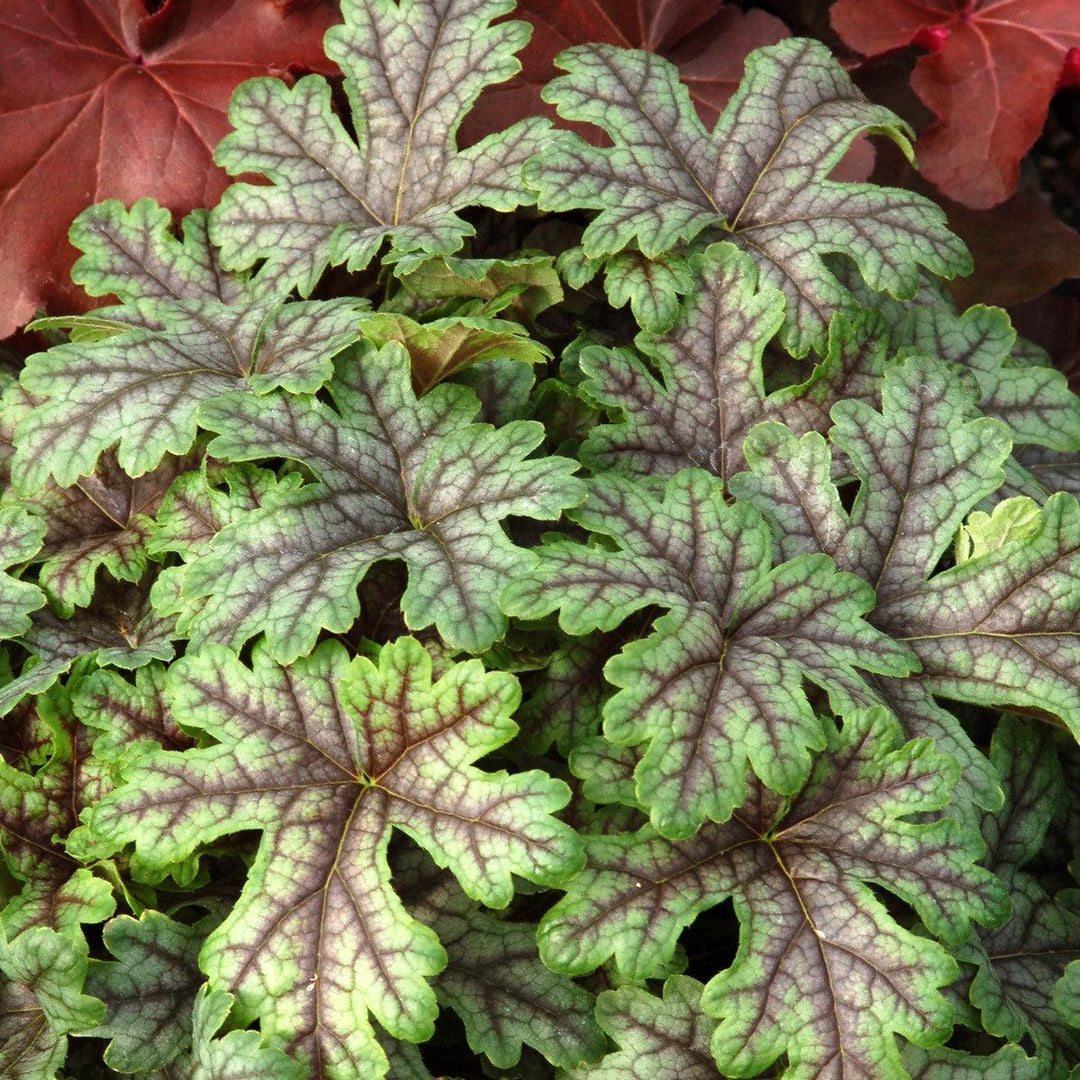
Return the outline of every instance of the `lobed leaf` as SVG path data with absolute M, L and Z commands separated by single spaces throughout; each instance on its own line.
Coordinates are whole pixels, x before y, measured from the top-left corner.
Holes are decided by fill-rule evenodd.
M 195 235 L 178 242 L 165 231 L 168 218 L 144 200 L 126 213 L 117 202 L 91 208 L 75 226 L 74 239 L 87 238 L 87 253 L 80 262 L 83 276 L 101 288 L 114 288 L 127 296 L 144 325 L 92 342 L 72 342 L 29 357 L 20 380 L 25 391 L 43 398 L 16 427 L 12 474 L 23 494 L 34 494 L 52 476 L 64 488 L 93 473 L 100 455 L 115 446 L 116 461 L 128 476 L 137 477 L 155 468 L 166 454 L 185 455 L 195 442 L 199 409 L 206 402 L 239 387 L 258 395 L 279 387 L 294 393 L 314 393 L 332 373 L 332 357 L 358 337 L 357 316 L 367 303 L 350 297 L 324 301 L 288 303 L 261 284 L 249 286 L 242 281 L 222 283 L 214 252 L 207 245 L 202 219 L 187 220 Z M 139 245 L 147 252 L 139 260 L 142 276 L 123 278 L 132 269 L 115 252 Z
M 367 1020 L 369 1011 L 393 1036 L 419 1042 L 429 1037 L 437 1009 L 428 978 L 443 969 L 447 956 L 435 935 L 409 915 L 391 887 L 385 849 L 393 826 L 404 831 L 453 872 L 469 896 L 503 907 L 513 894 L 512 873 L 549 885 L 563 881 L 577 867 L 578 847 L 572 831 L 549 816 L 566 802 L 566 786 L 537 772 L 484 774 L 470 763 L 510 739 L 516 727 L 508 718 L 519 694 L 512 676 L 484 672 L 477 661 L 454 665 L 433 685 L 430 657 L 416 641 L 406 638 L 381 649 L 378 666 L 361 657 L 349 663 L 342 647 L 329 641 L 288 669 L 275 664 L 264 649 L 255 649 L 253 670 L 215 645 L 172 665 L 169 675 L 174 716 L 182 726 L 204 730 L 216 743 L 180 754 L 163 752 L 137 760 L 127 787 L 102 801 L 93 813 L 92 825 L 106 842 L 136 841 L 138 853 L 152 866 L 173 863 L 215 837 L 251 828 L 263 831 L 262 843 L 237 907 L 208 940 L 200 959 L 211 980 L 235 993 L 246 1016 L 257 1017 L 272 1044 L 292 1048 L 332 1080 L 382 1074 L 387 1066 Z
M 345 632 L 358 616 L 355 588 L 367 569 L 380 558 L 403 558 L 409 566 L 409 585 L 401 602 L 407 623 L 414 631 L 434 624 L 448 644 L 478 652 L 503 634 L 506 622 L 494 604 L 505 583 L 535 562 L 535 556 L 511 543 L 499 522 L 510 514 L 550 520 L 581 498 L 581 484 L 569 477 L 576 465 L 562 458 L 526 459 L 544 435 L 539 423 L 519 421 L 497 429 L 470 422 L 478 404 L 466 389 L 446 384 L 418 401 L 411 387 L 408 357 L 401 345 L 392 343 L 348 366 L 331 386 L 337 412 L 313 399 L 227 397 L 204 411 L 204 424 L 223 433 L 211 445 L 211 453 L 234 460 L 278 456 L 302 460 L 322 482 L 304 486 L 277 505 L 248 515 L 220 533 L 209 556 L 189 566 L 183 590 L 195 601 L 185 625 L 196 642 L 215 640 L 237 645 L 263 630 L 274 655 L 286 663 L 310 650 L 322 628 Z
M 818 757 L 805 788 L 788 800 L 754 783 L 745 802 L 725 824 L 708 824 L 687 840 L 668 841 L 648 826 L 634 834 L 586 837 L 587 868 L 570 883 L 566 897 L 540 922 L 541 953 L 549 964 L 568 973 L 588 972 L 611 955 L 626 977 L 645 978 L 671 955 L 680 932 L 701 912 L 732 894 L 743 932 L 735 964 L 706 985 L 704 1011 L 722 1020 L 711 1041 L 719 1069 L 724 1073 L 756 1075 L 787 1053 L 786 1080 L 828 1076 L 839 1058 L 847 1074 L 906 1079 L 892 1032 L 925 1045 L 943 1039 L 951 1026 L 951 1011 L 937 989 L 955 978 L 956 964 L 942 947 L 901 927 L 864 884 L 872 881 L 915 907 L 932 933 L 953 944 L 964 940 L 969 920 L 999 921 L 1008 905 L 992 874 L 975 865 L 982 849 L 975 835 L 949 818 L 911 823 L 908 816 L 942 809 L 959 770 L 951 759 L 935 752 L 929 739 L 898 746 L 898 730 L 883 709 L 853 713 L 840 734 L 828 724 L 828 752 Z
M 520 177 L 522 164 L 541 146 L 548 122 L 533 118 L 459 152 L 454 133 L 484 87 L 507 79 L 521 67 L 513 54 L 527 42 L 529 27 L 518 21 L 490 23 L 511 9 L 510 0 L 401 0 L 343 0 L 341 25 L 326 33 L 326 53 L 343 71 L 355 139 L 332 111 L 330 85 L 318 75 L 300 79 L 292 89 L 272 79 L 249 80 L 236 91 L 228 114 L 235 129 L 220 142 L 214 159 L 231 173 L 263 173 L 271 185 L 233 184 L 212 217 L 212 236 L 221 246 L 225 265 L 238 270 L 265 259 L 258 279 L 285 293 L 294 286 L 308 296 L 327 265 L 345 264 L 351 271 L 365 268 L 386 240 L 391 250 L 383 258 L 406 274 L 430 256 L 453 254 L 474 231 L 457 212 L 477 204 L 506 212 L 532 200 Z
M 718 481 L 702 471 L 686 470 L 666 482 L 661 496 L 632 481 L 605 475 L 595 480 L 586 506 L 573 515 L 583 526 L 617 541 L 618 550 L 557 540 L 543 545 L 541 570 L 512 584 L 503 597 L 508 613 L 535 619 L 559 606 L 561 626 L 570 634 L 612 629 L 633 612 L 653 604 L 669 609 L 648 638 L 629 644 L 604 667 L 607 680 L 622 689 L 604 706 L 604 734 L 619 746 L 649 745 L 636 772 L 638 800 L 650 810 L 654 826 L 667 838 L 689 837 L 706 819 L 722 821 L 742 802 L 747 764 L 772 789 L 790 794 L 799 789 L 810 771 L 810 751 L 823 748 L 821 729 L 802 682 L 805 678 L 826 689 L 839 712 L 881 701 L 858 669 L 902 676 L 911 670 L 910 653 L 871 628 L 862 618 L 874 602 L 871 593 L 854 575 L 838 574 L 832 561 L 820 555 L 802 556 L 771 569 L 771 537 L 763 518 L 747 504 L 725 505 Z
M 614 148 L 595 148 L 575 136 L 543 150 L 525 173 L 538 190 L 540 208 L 558 211 L 591 208 L 601 211 L 582 236 L 583 251 L 590 258 L 614 255 L 635 244 L 648 259 L 662 256 L 708 229 L 723 230 L 756 261 L 764 283 L 781 289 L 788 301 L 784 343 L 798 355 L 822 343 L 830 313 L 850 303 L 850 295 L 825 265 L 824 254 L 839 251 L 854 260 L 869 287 L 898 296 L 915 294 L 920 265 L 949 278 L 971 268 L 964 244 L 945 229 L 943 213 L 926 199 L 908 192 L 827 179 L 854 138 L 865 132 L 887 135 L 909 154 L 906 126 L 889 110 L 868 103 L 820 42 L 794 38 L 750 55 L 743 81 L 710 134 L 701 124 L 673 65 L 651 54 L 598 45 L 577 46 L 562 53 L 557 62 L 570 73 L 551 82 L 544 95 L 566 119 L 597 124 L 612 138 Z

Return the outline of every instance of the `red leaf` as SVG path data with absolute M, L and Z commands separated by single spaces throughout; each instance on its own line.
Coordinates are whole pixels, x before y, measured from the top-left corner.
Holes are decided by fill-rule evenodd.
M 1020 160 L 1037 138 L 1059 80 L 1069 80 L 1076 65 L 1074 49 L 1080 48 L 1080 2 L 1076 0 L 875 0 L 838 0 L 831 12 L 833 26 L 849 46 L 869 55 L 914 43 L 934 50 L 917 61 L 911 87 L 939 119 L 917 142 L 918 158 L 924 174 L 948 196 L 973 208 L 987 208 L 1005 200 L 1016 187 Z
M 228 182 L 225 172 L 212 165 L 212 149 L 228 129 L 226 110 L 232 90 L 245 78 L 269 74 L 286 76 L 290 68 L 334 71 L 322 52 L 322 33 L 338 16 L 328 4 L 284 4 L 263 0 L 5 0 L 0 5 L 0 139 L 5 152 L 0 160 L 0 337 L 8 335 L 44 306 L 56 311 L 82 311 L 95 303 L 70 282 L 69 270 L 77 253 L 66 240 L 71 220 L 88 205 L 113 196 L 128 204 L 143 196 L 154 197 L 178 214 L 214 203 Z
M 573 44 L 598 42 L 653 51 L 677 64 L 704 122 L 711 126 L 742 78 L 744 57 L 755 48 L 775 43 L 790 35 L 781 21 L 760 10 L 743 11 L 720 0 L 521 0 L 513 16 L 530 21 L 535 29 L 529 45 L 522 54 L 523 72 L 505 85 L 485 92 L 462 128 L 460 145 L 467 145 L 522 118 L 538 114 L 554 117 L 554 110 L 540 100 L 540 89 L 559 73 L 552 63 L 556 54 Z M 578 126 L 579 133 L 595 142 L 597 132 L 592 127 Z

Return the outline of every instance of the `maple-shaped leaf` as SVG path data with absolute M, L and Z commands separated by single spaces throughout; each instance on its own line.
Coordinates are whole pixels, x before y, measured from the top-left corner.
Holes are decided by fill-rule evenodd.
M 66 1058 L 68 1034 L 83 1032 L 100 1022 L 104 1007 L 101 1002 L 81 993 L 87 966 L 88 947 L 84 940 L 73 941 L 44 927 L 28 930 L 7 943 L 0 934 L 0 1074 L 7 1080 L 52 1080 Z
M 510 514 L 549 520 L 582 498 L 582 484 L 568 475 L 577 465 L 563 458 L 525 459 L 544 437 L 541 424 L 519 420 L 498 429 L 470 422 L 479 405 L 466 388 L 443 383 L 418 401 L 412 389 L 409 359 L 403 347 L 393 342 L 379 350 L 369 349 L 328 387 L 338 411 L 313 398 L 232 396 L 204 409 L 203 424 L 223 433 L 211 443 L 210 453 L 230 461 L 275 456 L 301 460 L 321 481 L 305 486 L 273 508 L 253 512 L 220 533 L 209 555 L 188 567 L 184 590 L 197 601 L 187 625 L 195 641 L 218 640 L 238 645 L 263 630 L 277 659 L 287 662 L 309 651 L 322 628 L 347 631 L 359 614 L 355 588 L 367 569 L 380 558 L 403 558 L 409 566 L 409 584 L 401 602 L 406 621 L 414 631 L 431 625 L 452 646 L 478 651 L 490 645 L 506 628 L 496 600 L 506 583 L 535 563 L 536 556 L 512 544 L 499 522 Z
M 875 54 L 914 43 L 928 45 L 931 50 L 917 62 L 911 83 L 920 100 L 937 116 L 937 122 L 918 139 L 917 148 L 922 172 L 951 198 L 971 207 L 988 208 L 1008 198 L 1016 187 L 1020 161 L 1041 133 L 1049 105 L 1064 73 L 1073 78 L 1075 50 L 1080 49 L 1080 9 L 1069 0 L 888 0 L 871 8 L 860 0 L 838 0 L 829 11 L 833 26 L 847 44 L 864 53 Z
M 345 263 L 351 271 L 366 267 L 385 240 L 391 244 L 383 262 L 394 262 L 406 273 L 429 256 L 453 254 L 475 230 L 457 212 L 469 205 L 508 211 L 533 199 L 520 177 L 522 165 L 540 146 L 549 122 L 531 118 L 459 152 L 454 133 L 484 86 L 507 79 L 521 68 L 514 54 L 525 44 L 530 28 L 520 21 L 490 23 L 513 8 L 510 0 L 402 0 L 342 0 L 343 24 L 326 33 L 325 48 L 344 73 L 354 138 L 332 110 L 330 85 L 321 76 L 307 76 L 290 89 L 275 79 L 250 80 L 233 97 L 228 116 L 236 129 L 220 142 L 214 159 L 231 173 L 264 173 L 272 186 L 234 184 L 213 214 L 212 233 L 229 268 L 245 268 L 265 258 L 258 277 L 286 290 L 294 285 L 307 296 L 327 265 Z
M 697 980 L 681 975 L 673 975 L 664 983 L 662 1000 L 640 987 L 626 986 L 600 993 L 596 1009 L 598 1023 L 620 1048 L 607 1054 L 599 1063 L 568 1070 L 565 1080 L 716 1080 L 718 1073 L 709 1044 L 717 1022 L 704 1013 L 700 1005 L 703 987 Z
M 727 823 L 706 825 L 694 836 L 674 843 L 647 826 L 635 834 L 586 837 L 587 867 L 570 883 L 567 895 L 540 923 L 541 953 L 556 970 L 582 974 L 612 956 L 627 977 L 643 978 L 672 954 L 679 933 L 701 912 L 731 895 L 743 930 L 735 964 L 708 982 L 703 1009 L 720 1020 L 711 1045 L 721 1073 L 756 1076 L 786 1052 L 785 1080 L 860 1076 L 905 1080 L 893 1032 L 924 1045 L 942 1041 L 951 1028 L 952 1011 L 937 989 L 953 980 L 957 964 L 937 942 L 902 928 L 868 886 L 871 881 L 914 907 L 932 934 L 954 944 L 967 937 L 969 920 L 989 922 L 1001 919 L 1008 905 L 993 875 L 976 865 L 982 846 L 976 834 L 948 817 L 928 821 L 921 815 L 944 807 L 959 768 L 925 739 L 899 745 L 899 729 L 883 709 L 854 712 L 840 732 L 827 723 L 828 744 L 802 790 L 787 800 L 755 783 Z
M 430 860 L 416 852 L 423 859 L 398 859 L 394 865 L 394 882 L 411 916 L 434 930 L 447 953 L 447 965 L 433 982 L 440 1006 L 454 1008 L 464 1023 L 470 1049 L 485 1055 L 497 1069 L 510 1069 L 521 1059 L 523 1043 L 537 1048 L 551 1064 L 564 1067 L 599 1057 L 606 1043 L 593 1017 L 594 996 L 565 976 L 553 972 L 542 964 L 537 953 L 536 924 L 500 919 L 468 898 L 446 872 L 431 874 Z
M 577 46 L 560 55 L 559 65 L 571 73 L 552 82 L 544 93 L 566 119 L 592 122 L 603 128 L 614 142 L 613 148 L 594 148 L 575 136 L 545 150 L 527 167 L 527 179 L 538 188 L 540 208 L 559 211 L 591 207 L 600 211 L 582 235 L 582 247 L 588 257 L 614 255 L 635 244 L 647 258 L 664 255 L 708 229 L 742 247 L 758 265 L 763 283 L 778 287 L 789 300 L 784 342 L 798 355 L 821 343 L 830 313 L 850 303 L 850 294 L 827 268 L 822 256 L 839 251 L 854 260 L 869 286 L 899 296 L 916 293 L 920 266 L 950 278 L 971 268 L 965 247 L 945 227 L 943 213 L 925 198 L 903 191 L 827 179 L 853 139 L 863 131 L 887 135 L 907 151 L 906 127 L 891 111 L 868 103 L 821 43 L 796 38 L 755 52 L 747 60 L 747 75 L 711 133 L 701 124 L 673 66 L 654 55 L 599 45 Z
M 911 345 L 940 360 L 954 362 L 970 370 L 980 390 L 979 410 L 1007 424 L 1016 445 L 1037 444 L 1063 453 L 1080 449 L 1080 398 L 1069 389 L 1067 378 L 1046 361 L 1041 363 L 1023 355 L 1023 343 L 1019 341 L 1005 310 L 976 305 L 958 316 L 946 308 L 914 305 L 894 334 L 896 344 Z
M 650 743 L 636 774 L 639 801 L 650 809 L 654 827 L 670 837 L 688 836 L 707 818 L 723 821 L 742 802 L 747 763 L 773 789 L 791 794 L 803 784 L 810 769 L 810 751 L 823 748 L 822 728 L 805 693 L 804 678 L 826 689 L 839 712 L 880 700 L 857 669 L 901 676 L 911 671 L 910 653 L 871 628 L 862 618 L 873 604 L 873 594 L 852 574 L 838 574 L 832 561 L 819 555 L 802 556 L 772 568 L 770 531 L 760 515 L 746 504 L 725 505 L 719 481 L 700 470 L 685 470 L 669 480 L 659 494 L 629 479 L 606 475 L 596 478 L 585 507 L 572 515 L 582 526 L 618 542 L 618 551 L 559 540 L 543 545 L 541 569 L 511 584 L 502 601 L 508 613 L 534 619 L 560 607 L 560 624 L 569 634 L 612 629 L 635 611 L 652 604 L 669 609 L 649 638 L 631 643 L 605 666 L 605 677 L 621 690 L 604 708 L 604 734 L 619 746 Z
M 39 551 L 45 534 L 45 524 L 28 513 L 25 508 L 17 506 L 0 507 L 0 573 L 0 638 L 16 637 L 26 631 L 30 625 L 30 613 L 42 607 L 46 601 L 45 594 L 35 584 L 18 580 L 5 570 L 26 563 Z
M 652 0 L 634 4 L 625 0 L 521 0 L 516 13 L 533 25 L 532 37 L 521 56 L 522 72 L 503 86 L 489 88 L 461 128 L 468 142 L 521 118 L 554 113 L 541 97 L 541 90 L 556 74 L 555 57 L 569 46 L 591 42 L 648 50 L 676 63 L 703 123 L 712 124 L 739 84 L 746 56 L 757 47 L 774 44 L 789 35 L 782 21 L 760 10 L 745 11 L 724 0 L 693 0 L 691 4 Z M 581 134 L 589 138 L 589 128 L 577 124 Z
M 437 1008 L 428 979 L 443 968 L 447 957 L 435 934 L 409 916 L 390 884 L 386 852 L 392 826 L 403 830 L 453 873 L 468 894 L 490 905 L 503 906 L 512 898 L 512 873 L 545 884 L 559 884 L 578 867 L 578 845 L 572 831 L 549 815 L 568 799 L 566 786 L 537 772 L 487 774 L 473 767 L 473 761 L 512 738 L 517 726 L 508 718 L 519 696 L 515 679 L 503 673 L 485 674 L 478 660 L 450 666 L 439 682 L 431 683 L 431 659 L 418 642 L 407 637 L 380 650 L 378 666 L 363 657 L 349 663 L 344 648 L 330 641 L 287 669 L 277 666 L 262 647 L 255 650 L 253 671 L 217 645 L 173 664 L 169 674 L 174 719 L 185 728 L 203 730 L 215 744 L 180 754 L 165 752 L 139 759 L 125 788 L 97 804 L 91 826 L 109 843 L 134 840 L 149 865 L 174 863 L 216 837 L 251 828 L 263 831 L 262 843 L 237 906 L 204 947 L 200 962 L 214 984 L 236 993 L 244 1015 L 261 1018 L 261 1030 L 276 1046 L 289 1046 L 331 1080 L 382 1074 L 387 1066 L 366 1018 L 369 1011 L 395 1036 L 418 1042 L 430 1037 Z
M 1005 881 L 1012 904 L 1011 918 L 997 929 L 980 932 L 957 953 L 959 959 L 978 966 L 970 991 L 971 1001 L 980 1011 L 985 1030 L 1013 1041 L 1031 1039 L 1048 1078 L 1064 1080 L 1080 1060 L 1080 1030 L 1074 1008 L 1071 1016 L 1061 1013 L 1054 1000 L 1067 988 L 1061 983 L 1068 965 L 1080 959 L 1080 898 L 1075 890 L 1051 897 L 1023 867 L 1039 855 L 1049 823 L 1071 798 L 1062 778 L 1053 732 L 1008 715 L 1000 723 L 991 744 L 991 757 L 1006 787 L 1006 803 L 998 813 L 985 816 L 982 830 L 989 849 L 988 865 Z
M 999 487 L 1010 440 L 999 421 L 972 416 L 978 389 L 929 358 L 913 357 L 886 374 L 881 413 L 861 401 L 843 402 L 834 407 L 831 441 L 852 463 L 861 484 L 849 514 L 829 476 L 835 456 L 821 436 L 813 433 L 797 438 L 779 423 L 755 428 L 743 447 L 752 471 L 730 481 L 734 495 L 754 502 L 772 525 L 781 558 L 825 549 L 843 569 L 856 572 L 874 584 L 879 603 L 869 620 L 895 640 L 909 645 L 922 664 L 918 679 L 930 692 L 978 704 L 1020 707 L 1055 713 L 1076 730 L 1080 713 L 1080 659 L 1076 633 L 1080 618 L 1080 509 L 1075 498 L 1062 492 L 1047 499 L 1037 528 L 959 566 L 933 573 L 968 512 Z M 922 734 L 915 716 L 908 734 Z
M 70 283 L 69 272 L 75 253 L 67 241 L 67 226 L 88 204 L 112 197 L 128 203 L 149 194 L 178 214 L 214 203 L 228 179 L 212 162 L 213 147 L 228 129 L 225 113 L 231 92 L 245 77 L 285 74 L 292 65 L 311 70 L 332 71 L 321 50 L 322 34 L 336 16 L 331 5 L 297 5 L 290 11 L 268 0 L 232 0 L 194 7 L 172 0 L 161 3 L 125 3 L 120 0 L 69 0 L 59 10 L 28 0 L 9 0 L 0 16 L 0 51 L 8 60 L 0 77 L 0 141 L 10 149 L 0 173 L 0 337 L 6 337 L 44 306 L 59 313 L 86 309 L 87 297 Z
M 75 224 L 75 236 L 87 252 L 76 268 L 81 277 L 122 295 L 148 324 L 95 341 L 63 344 L 28 358 L 20 380 L 25 390 L 44 399 L 17 424 L 12 472 L 18 490 L 28 495 L 41 488 L 50 474 L 64 488 L 93 472 L 100 454 L 114 446 L 119 467 L 135 478 L 156 467 L 165 454 L 186 454 L 196 437 L 199 406 L 240 386 L 257 395 L 279 387 L 294 393 L 314 393 L 332 373 L 332 357 L 358 337 L 357 316 L 367 302 L 350 298 L 285 304 L 277 295 L 243 282 L 228 283 L 240 295 L 222 300 L 221 278 L 202 230 L 180 241 L 168 232 L 168 214 L 147 199 L 127 211 L 116 201 L 93 207 Z
M 978 1056 L 969 1052 L 939 1047 L 927 1049 L 908 1043 L 902 1049 L 902 1061 L 912 1080 L 1040 1080 L 1043 1070 L 1038 1059 L 1028 1057 L 1020 1047 L 1013 1045 L 1005 1046 L 988 1056 Z
M 90 960 L 85 987 L 86 993 L 105 1002 L 105 1018 L 88 1034 L 110 1040 L 103 1059 L 114 1070 L 125 1073 L 145 1073 L 166 1066 L 192 1043 L 192 1015 L 196 994 L 204 979 L 196 963 L 208 927 L 180 923 L 157 911 L 146 910 L 137 920 L 123 915 L 108 922 L 102 932 L 105 945 L 115 959 L 110 961 Z

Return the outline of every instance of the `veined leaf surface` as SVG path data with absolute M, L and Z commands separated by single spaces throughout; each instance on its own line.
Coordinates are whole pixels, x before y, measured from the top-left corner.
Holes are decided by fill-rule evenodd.
M 510 739 L 517 727 L 508 719 L 520 693 L 511 675 L 484 672 L 478 660 L 452 666 L 433 684 L 430 658 L 419 643 L 406 637 L 381 650 L 378 666 L 363 657 L 349 663 L 343 648 L 330 642 L 287 669 L 257 648 L 252 671 L 218 645 L 174 664 L 169 674 L 176 722 L 207 732 L 215 746 L 140 759 L 125 787 L 97 806 L 92 826 L 108 842 L 134 841 L 149 865 L 173 863 L 213 838 L 251 828 L 263 831 L 262 843 L 238 905 L 205 945 L 200 962 L 212 981 L 235 992 L 245 1015 L 261 1018 L 262 1032 L 278 1045 L 291 1047 L 329 1080 L 382 1075 L 387 1065 L 366 1017 L 369 1011 L 393 1036 L 419 1042 L 431 1036 L 437 1007 L 428 979 L 444 967 L 447 957 L 435 934 L 408 914 L 390 884 L 386 852 L 392 826 L 403 830 L 453 873 L 469 895 L 492 906 L 506 906 L 513 892 L 512 873 L 549 885 L 564 881 L 580 864 L 575 834 L 549 815 L 567 801 L 567 787 L 538 772 L 486 774 L 471 762 Z

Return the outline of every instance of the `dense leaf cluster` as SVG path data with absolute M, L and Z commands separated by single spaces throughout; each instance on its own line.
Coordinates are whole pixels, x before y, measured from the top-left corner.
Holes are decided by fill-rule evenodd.
M 527 32 L 503 0 L 348 0 L 325 45 L 344 73 L 345 112 L 322 76 L 242 85 L 217 160 L 248 179 L 178 226 L 152 201 L 92 206 L 73 226 L 77 282 L 113 306 L 43 326 L 59 340 L 3 388 L 0 578 L 0 1074 L 11 1080 L 159 1080 L 706 1079 L 1067 1080 L 1080 1076 L 1080 814 L 1080 399 L 995 308 L 957 312 L 939 280 L 968 270 L 967 250 L 920 195 L 838 179 L 833 170 L 858 135 L 882 134 L 910 153 L 904 123 L 864 98 L 820 43 L 795 38 L 753 53 L 740 88 L 709 130 L 671 64 L 654 54 L 595 44 L 570 48 L 545 96 L 565 118 L 606 131 L 603 148 L 534 117 L 459 151 L 456 130 L 485 86 L 513 76 Z

